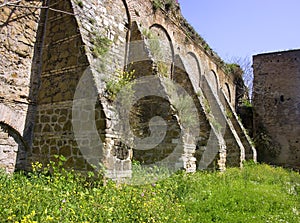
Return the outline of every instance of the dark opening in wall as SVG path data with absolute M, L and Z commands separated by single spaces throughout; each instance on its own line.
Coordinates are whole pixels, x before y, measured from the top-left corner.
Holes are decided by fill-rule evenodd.
M 286 101 L 284 99 L 284 96 L 282 94 L 280 97 L 280 101 L 282 102 Z

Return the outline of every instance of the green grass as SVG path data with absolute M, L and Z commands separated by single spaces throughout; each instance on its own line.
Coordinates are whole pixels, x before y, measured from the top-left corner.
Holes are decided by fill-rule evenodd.
M 234 168 L 228 169 L 225 173 L 215 172 L 199 172 L 192 174 L 187 174 L 183 172 L 177 173 L 162 181 L 146 185 L 132 186 L 124 184 L 120 186 L 109 180 L 104 187 L 101 180 L 93 180 L 92 174 L 81 176 L 71 171 L 62 170 L 49 174 L 47 170 L 36 171 L 30 174 L 15 173 L 12 177 L 0 173 L 0 222 L 123 222 L 193 222 L 197 223 L 206 222 L 243 222 L 251 222 L 255 223 L 264 222 L 300 222 L 300 177 L 298 173 L 265 165 L 248 164 L 242 169 Z

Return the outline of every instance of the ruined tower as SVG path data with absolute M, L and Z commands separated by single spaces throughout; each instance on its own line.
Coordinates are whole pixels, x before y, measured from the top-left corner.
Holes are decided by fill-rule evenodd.
M 253 56 L 254 80 L 253 100 L 254 110 L 254 136 L 257 142 L 258 159 L 263 162 L 295 168 L 300 168 L 300 82 L 300 50 L 291 50 L 287 51 L 261 54 Z

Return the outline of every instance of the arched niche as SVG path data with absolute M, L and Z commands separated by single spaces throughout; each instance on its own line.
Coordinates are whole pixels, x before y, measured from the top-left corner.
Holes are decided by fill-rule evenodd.
M 214 94 L 217 95 L 218 95 L 219 88 L 218 79 L 216 74 L 215 71 L 211 70 L 206 76 L 206 78 L 208 82 L 209 86 Z
M 157 52 L 151 52 L 154 57 L 154 58 L 158 64 L 158 69 L 160 73 L 162 72 L 166 73 L 170 77 L 172 73 L 173 68 L 174 56 L 174 49 L 170 36 L 165 28 L 159 24 L 152 24 L 154 25 L 150 26 L 150 31 L 154 38 L 159 40 L 159 49 L 157 49 Z M 162 67 L 162 69 L 160 72 L 160 65 L 162 61 L 166 66 Z
M 190 76 L 193 80 L 194 81 L 196 81 L 198 86 L 200 86 L 201 74 L 201 67 L 199 61 L 197 57 L 193 52 L 189 52 L 186 57 L 187 57 L 186 71 L 188 72 Z

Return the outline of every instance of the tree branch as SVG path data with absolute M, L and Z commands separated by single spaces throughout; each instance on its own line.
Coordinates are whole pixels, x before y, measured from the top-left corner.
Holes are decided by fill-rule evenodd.
M 14 2 L 7 2 L 7 0 L 5 0 L 3 4 L 0 5 L 0 8 L 7 6 L 9 6 L 11 4 L 17 4 L 21 2 L 21 0 L 18 0 Z
M 52 11 L 59 12 L 70 15 L 74 15 L 76 14 L 65 11 L 57 9 L 51 8 L 49 7 L 48 9 Z M 43 7 L 46 8 L 48 7 Z
M 76 15 L 73 13 L 57 9 L 52 8 L 47 6 L 29 6 L 21 5 L 17 4 L 21 2 L 21 0 L 20 0 L 13 2 L 7 2 L 7 0 L 1 5 L 0 4 L 0 8 L 7 6 L 11 6 L 15 7 L 26 8 L 43 9 L 48 9 L 52 11 L 58 12 L 70 15 Z

